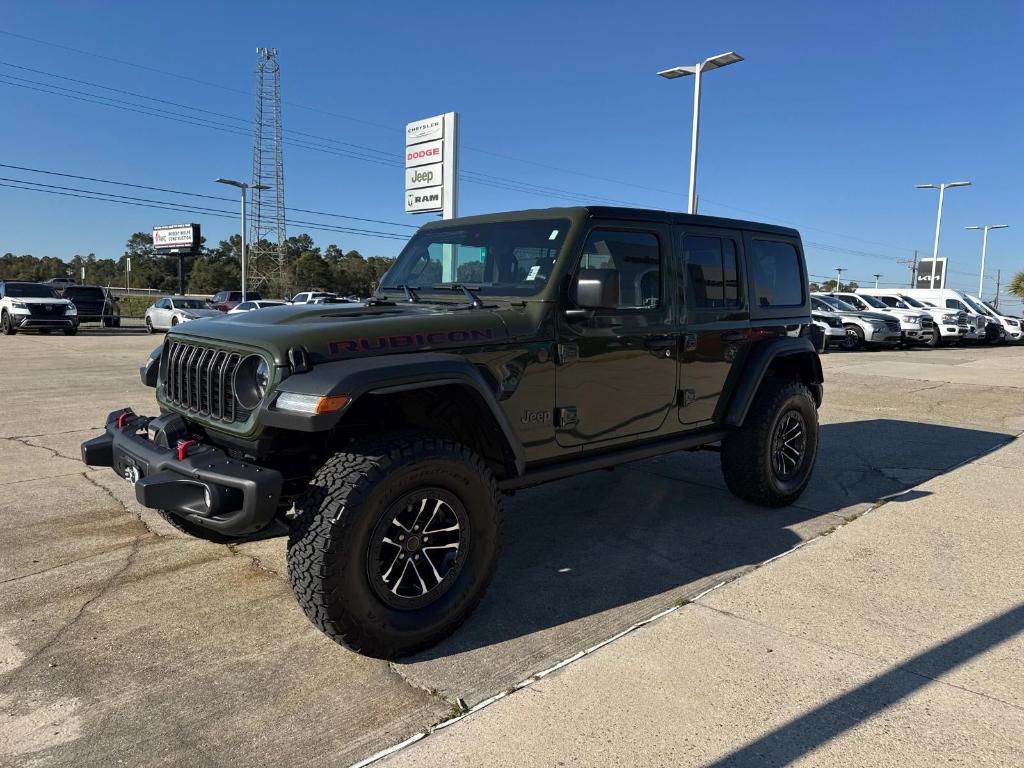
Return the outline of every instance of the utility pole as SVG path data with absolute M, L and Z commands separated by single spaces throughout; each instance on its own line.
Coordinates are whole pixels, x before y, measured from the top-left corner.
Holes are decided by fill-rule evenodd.
M 248 279 L 257 287 L 285 293 L 285 274 L 284 251 L 286 236 L 284 190 L 283 149 L 280 86 L 280 70 L 277 48 L 258 48 L 257 53 L 255 112 L 253 126 L 253 154 L 252 179 L 248 186 L 251 192 L 247 245 Z M 273 190 L 273 195 L 264 195 L 265 190 Z
M 1001 270 L 997 270 L 996 289 L 993 303 L 996 309 L 998 310 L 1001 285 Z
M 876 273 L 872 276 L 875 278 L 875 286 L 874 286 L 877 290 L 879 287 L 879 279 L 882 275 L 880 273 Z
M 841 285 L 841 275 L 843 271 L 846 271 L 845 268 L 840 267 L 836 267 L 837 275 L 837 279 L 836 292 L 842 290 Z
M 910 288 L 916 287 L 918 255 L 918 252 L 915 248 L 913 258 L 909 260 L 905 259 L 896 259 L 897 263 L 907 265 L 911 268 Z

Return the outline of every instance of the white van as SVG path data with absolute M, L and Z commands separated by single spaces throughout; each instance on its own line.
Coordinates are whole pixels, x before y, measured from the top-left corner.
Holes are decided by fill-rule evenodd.
M 1005 328 L 997 319 L 993 318 L 978 299 L 963 292 L 952 289 L 905 289 L 906 294 L 921 301 L 927 305 L 965 312 L 975 328 L 975 335 L 968 334 L 967 339 L 993 342 L 1005 339 Z

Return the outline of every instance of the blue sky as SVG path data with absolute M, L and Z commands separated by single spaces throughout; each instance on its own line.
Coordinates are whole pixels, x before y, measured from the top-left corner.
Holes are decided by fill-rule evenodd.
M 914 190 L 915 183 L 969 178 L 975 186 L 948 192 L 941 252 L 950 258 L 954 282 L 976 290 L 980 236 L 964 225 L 1007 222 L 1012 228 L 991 234 L 987 273 L 1024 269 L 1021 56 L 1015 55 L 1024 27 L 1024 6 L 1017 2 L 735 2 L 713 3 L 647 2 L 219 3 L 53 3 L 5 3 L 0 30 L 56 44 L 46 45 L 0 32 L 0 163 L 215 195 L 233 192 L 210 182 L 216 175 L 247 179 L 251 171 L 249 128 L 256 46 L 277 46 L 281 55 L 284 129 L 327 137 L 317 144 L 345 151 L 342 141 L 379 151 L 371 156 L 401 159 L 404 123 L 453 109 L 462 113 L 462 169 L 502 179 L 495 186 L 462 183 L 461 213 L 540 207 L 577 201 L 558 192 L 668 209 L 685 207 L 693 81 L 659 79 L 654 72 L 731 49 L 747 61 L 705 76 L 698 192 L 703 213 L 790 223 L 802 228 L 811 274 L 830 275 L 839 264 L 855 279 L 897 283 L 910 273 L 894 260 L 931 249 L 937 193 Z M 208 239 L 216 242 L 238 229 L 235 220 L 174 213 L 0 187 L 0 251 L 69 257 L 77 252 L 117 257 L 129 233 L 183 220 L 199 220 Z M 395 222 L 373 225 L 295 213 L 291 217 L 402 234 L 424 219 L 403 214 L 402 169 L 294 146 L 285 146 L 287 206 Z M 241 134 L 204 128 L 12 86 L 12 76 L 139 103 L 186 120 L 208 110 L 237 118 L 215 118 Z M 0 168 L 2 177 L 234 209 L 234 201 L 204 201 Z M 309 230 L 321 245 L 331 242 L 369 254 L 396 254 L 400 241 Z M 58 75 L 186 105 L 171 106 L 51 77 Z M 175 77 L 54 46 L 65 46 L 180 75 Z M 503 189 L 510 180 L 555 190 L 538 194 Z

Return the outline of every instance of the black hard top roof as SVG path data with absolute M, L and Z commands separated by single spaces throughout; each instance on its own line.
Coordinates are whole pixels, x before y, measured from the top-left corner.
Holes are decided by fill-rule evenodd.
M 481 223 L 489 221 L 509 221 L 535 218 L 565 218 L 576 219 L 587 216 L 595 218 L 680 224 L 750 230 L 799 238 L 799 233 L 796 229 L 771 224 L 701 215 L 695 215 L 651 209 L 608 206 L 580 206 L 576 207 L 559 207 L 514 211 L 463 217 L 451 220 L 440 220 L 427 223 L 423 228 L 430 229 L 453 226 L 460 222 L 471 223 Z

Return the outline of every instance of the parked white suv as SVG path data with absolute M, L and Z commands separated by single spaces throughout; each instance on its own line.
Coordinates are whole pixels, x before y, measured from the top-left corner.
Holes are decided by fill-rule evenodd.
M 846 350 L 855 350 L 865 346 L 897 346 L 902 338 L 899 318 L 883 313 L 863 312 L 838 298 L 827 294 L 816 293 L 811 296 L 811 312 L 835 312 L 841 316 L 845 331 L 845 335 L 839 346 Z
M 976 329 L 965 312 L 941 307 L 928 306 L 905 293 L 905 289 L 890 289 L 881 288 L 864 290 L 858 289 L 858 293 L 866 293 L 878 299 L 890 307 L 901 309 L 914 310 L 928 314 L 932 317 L 937 335 L 937 344 L 951 344 L 967 337 L 968 332 Z
M 76 335 L 78 328 L 78 319 L 77 310 L 73 302 L 59 296 L 54 288 L 49 285 L 38 283 L 14 281 L 0 281 L 0 326 L 4 335 L 13 336 L 20 330 L 36 330 L 42 334 L 49 334 L 52 330 L 59 329 L 67 336 Z
M 291 304 L 300 304 L 315 303 L 317 299 L 329 298 L 333 298 L 337 295 L 329 292 L 317 291 L 305 291 L 297 294 L 288 302 Z
M 930 314 L 917 311 L 894 308 L 875 297 L 862 292 L 858 289 L 856 293 L 846 292 L 836 292 L 832 294 L 859 310 L 865 312 L 880 312 L 894 315 L 900 320 L 901 340 L 905 345 L 924 344 L 935 346 L 938 341 L 935 331 L 935 324 Z

